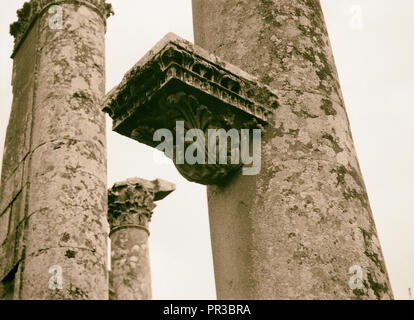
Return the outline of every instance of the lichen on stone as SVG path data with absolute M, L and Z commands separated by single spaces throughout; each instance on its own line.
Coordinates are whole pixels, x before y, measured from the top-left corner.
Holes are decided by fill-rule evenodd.
M 24 3 L 22 8 L 17 11 L 17 16 L 18 20 L 10 25 L 10 33 L 15 39 L 16 44 L 22 39 L 24 35 L 29 29 L 33 21 L 36 20 L 39 15 L 43 13 L 45 9 L 57 2 L 53 0 L 31 0 Z M 95 7 L 98 12 L 104 19 L 108 19 L 110 16 L 114 15 L 114 11 L 112 6 L 110 3 L 106 3 L 105 0 L 67 0 L 59 2 L 59 4 L 66 3 L 73 3 L 79 5 L 86 4 Z

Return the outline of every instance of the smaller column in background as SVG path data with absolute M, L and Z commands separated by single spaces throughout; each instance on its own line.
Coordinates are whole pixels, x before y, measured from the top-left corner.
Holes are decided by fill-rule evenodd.
M 150 300 L 152 296 L 150 266 L 148 245 L 149 225 L 153 211 L 156 206 L 154 202 L 163 199 L 176 189 L 175 184 L 159 179 L 153 181 L 137 178 L 133 178 L 122 182 L 116 183 L 108 193 L 108 218 L 110 226 L 111 254 L 111 270 L 109 278 L 110 284 L 110 300 Z

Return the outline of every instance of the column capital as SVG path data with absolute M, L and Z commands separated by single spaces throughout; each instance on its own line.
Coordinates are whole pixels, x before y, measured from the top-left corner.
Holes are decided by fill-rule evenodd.
M 148 226 L 152 216 L 154 208 L 156 207 L 155 201 L 161 200 L 174 191 L 176 187 L 173 183 L 160 179 L 152 181 L 139 178 L 132 178 L 121 182 L 115 183 L 113 187 L 108 191 L 108 218 L 111 230 L 111 234 L 117 230 L 124 228 L 138 228 L 143 229 L 149 233 Z
M 79 5 L 85 5 L 93 9 L 102 17 L 105 24 L 107 18 L 114 14 L 112 5 L 103 0 L 31 0 L 24 3 L 23 7 L 17 11 L 18 20 L 10 25 L 10 34 L 15 38 L 14 51 L 15 51 L 27 33 L 31 28 L 33 24 L 47 9 L 53 5 L 57 5 L 65 3 L 71 3 Z
M 217 161 L 216 149 L 211 148 L 209 132 L 216 130 L 227 133 L 231 130 L 238 133 L 243 129 L 251 130 L 260 129 L 274 122 L 274 112 L 279 107 L 277 94 L 261 82 L 254 76 L 222 60 L 211 53 L 181 38 L 171 32 L 162 39 L 127 73 L 120 84 L 109 92 L 103 104 L 103 111 L 109 114 L 113 121 L 113 130 L 123 135 L 155 148 L 159 145 L 159 141 L 153 138 L 160 128 L 175 134 L 174 151 L 166 155 L 172 158 L 179 172 L 188 180 L 206 185 L 223 183 L 230 175 L 241 168 L 240 161 L 229 161 L 232 157 L 232 149 L 228 144 L 223 153 L 227 161 Z M 194 143 L 194 139 L 184 138 L 189 133 L 197 132 L 197 141 L 202 160 L 197 160 L 197 163 L 177 160 L 177 154 L 183 154 L 185 149 Z M 176 127 L 179 122 L 184 124 L 183 132 Z

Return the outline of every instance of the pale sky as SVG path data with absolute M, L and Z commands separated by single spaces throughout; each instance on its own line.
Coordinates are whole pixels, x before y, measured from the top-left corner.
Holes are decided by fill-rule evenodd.
M 408 287 L 414 288 L 414 194 L 412 185 L 414 181 L 414 141 L 411 126 L 414 115 L 414 43 L 412 33 L 414 29 L 414 0 L 321 0 L 333 48 L 357 152 L 370 200 L 393 290 L 396 299 L 408 299 Z M 151 225 L 150 250 L 154 299 L 215 299 L 215 291 L 205 187 L 187 181 L 179 175 L 172 163 L 162 161 L 152 149 L 111 131 L 111 122 L 108 117 L 108 185 L 132 177 L 139 177 L 149 179 L 160 178 L 176 183 L 177 191 L 158 203 Z M 107 57 L 107 90 L 118 84 L 126 72 L 159 40 L 169 31 L 193 42 L 191 0 L 111 0 L 116 14 L 108 20 L 106 53 Z M 12 61 L 9 57 L 12 51 L 13 40 L 9 33 L 9 24 L 16 20 L 16 10 L 22 7 L 24 0 L 0 0 L 0 102 L 0 157 L 3 153 L 3 147 L 12 99 L 11 88 Z

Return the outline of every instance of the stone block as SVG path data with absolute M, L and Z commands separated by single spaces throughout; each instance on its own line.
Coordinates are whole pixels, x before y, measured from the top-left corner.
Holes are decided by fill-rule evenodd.
M 166 36 L 139 61 L 125 76 L 120 84 L 108 93 L 102 109 L 113 118 L 113 130 L 121 134 L 153 147 L 160 145 L 154 138 L 154 133 L 159 129 L 167 129 L 171 132 L 177 132 L 176 121 L 184 121 L 185 133 L 192 129 L 202 130 L 204 134 L 204 141 L 208 141 L 208 129 L 240 130 L 260 128 L 273 121 L 274 111 L 278 106 L 278 96 L 266 86 L 258 82 L 256 78 L 183 39 L 171 33 Z M 181 174 L 188 180 L 204 184 L 213 184 L 218 183 L 231 173 L 242 167 L 235 163 L 219 165 L 209 161 L 202 164 L 183 164 L 170 154 Z M 211 152 L 204 146 L 207 156 L 202 156 L 211 160 Z M 232 151 L 227 148 L 227 156 Z M 191 144 L 185 140 L 186 147 Z M 175 146 L 179 143 L 175 139 Z
M 3 244 L 3 243 L 7 237 L 8 234 L 10 213 L 10 208 L 0 215 L 0 245 Z
M 22 189 L 22 184 L 23 174 L 24 162 L 21 162 L 15 171 L 4 181 L 0 187 L 0 197 L 1 195 L 0 204 L 0 215 L 8 207 L 9 207 L 13 200 Z

